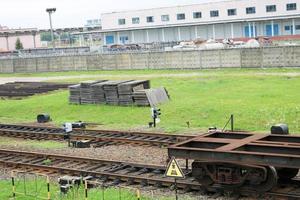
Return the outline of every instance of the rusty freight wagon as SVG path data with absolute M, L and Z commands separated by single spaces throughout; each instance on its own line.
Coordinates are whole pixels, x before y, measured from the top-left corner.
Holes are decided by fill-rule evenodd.
M 297 176 L 300 166 L 300 136 L 269 134 L 259 134 L 235 132 L 222 132 L 214 131 L 188 140 L 183 142 L 172 145 L 168 148 L 168 153 L 169 157 L 175 157 L 179 159 L 185 159 L 187 162 L 192 161 L 191 167 L 192 176 L 206 188 L 217 187 L 224 189 L 245 189 L 263 193 L 269 191 L 277 185 L 278 181 L 292 179 Z

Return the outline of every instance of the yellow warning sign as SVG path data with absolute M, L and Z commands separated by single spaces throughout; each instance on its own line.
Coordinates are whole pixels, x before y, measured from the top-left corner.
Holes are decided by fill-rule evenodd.
M 180 178 L 184 178 L 185 176 L 178 164 L 175 158 L 173 156 L 168 164 L 167 169 L 165 174 L 167 177 Z

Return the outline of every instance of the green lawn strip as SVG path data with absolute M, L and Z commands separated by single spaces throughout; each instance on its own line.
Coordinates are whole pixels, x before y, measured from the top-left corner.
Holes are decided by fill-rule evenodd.
M 215 126 L 222 128 L 230 114 L 235 114 L 235 127 L 238 129 L 254 131 L 269 131 L 270 126 L 276 123 L 286 123 L 289 125 L 291 132 L 300 132 L 300 101 L 300 94 L 299 90 L 300 86 L 300 77 L 278 76 L 227 76 L 225 77 L 212 75 L 204 77 L 187 77 L 151 78 L 151 84 L 153 88 L 161 86 L 165 86 L 168 90 L 171 96 L 171 101 L 160 106 L 162 111 L 161 122 L 158 127 L 169 132 L 176 132 L 189 131 L 185 122 L 190 122 L 191 129 L 204 130 L 211 126 Z M 20 100 L 0 100 L 0 122 L 31 122 L 35 120 L 37 114 L 42 113 L 49 113 L 57 125 L 69 121 L 82 121 L 99 123 L 103 124 L 103 128 L 118 128 L 122 129 L 145 128 L 150 120 L 150 107 L 137 107 L 133 106 L 127 107 L 103 105 L 68 105 L 68 91 L 59 91 L 44 95 L 38 95 Z
M 17 147 L 15 146 L 21 147 L 25 147 L 35 149 L 59 149 L 66 148 L 67 146 L 67 142 L 62 143 L 64 142 L 50 141 L 41 141 L 31 140 L 27 140 L 12 138 L 4 137 L 0 137 L 0 144 L 1 148 L 10 147 Z
M 42 198 L 46 199 L 47 195 L 47 190 L 46 177 L 44 178 L 39 177 L 35 181 L 35 177 L 28 178 L 28 177 L 21 176 L 15 179 L 16 196 L 15 200 L 36 200 L 36 196 L 42 197 Z M 124 200 L 132 200 L 137 199 L 135 191 L 133 189 L 119 188 L 104 188 L 100 188 L 88 189 L 88 200 L 102 200 L 104 195 L 104 199 L 111 200 L 119 200 L 120 198 Z M 74 187 L 66 194 L 61 194 L 58 183 L 51 183 L 50 188 L 51 200 L 85 200 L 85 193 L 84 188 L 82 185 L 78 188 L 79 187 Z M 0 200 L 10 200 L 14 199 L 13 196 L 12 183 L 10 179 L 6 180 L 0 180 Z M 141 200 L 151 200 L 146 197 L 142 197 Z

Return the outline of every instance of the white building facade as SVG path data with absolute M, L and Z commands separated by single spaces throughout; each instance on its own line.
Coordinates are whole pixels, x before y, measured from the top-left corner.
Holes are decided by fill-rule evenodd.
M 267 36 L 271 37 L 287 35 L 300 35 L 300 0 L 232 0 L 230 1 L 225 1 L 191 5 L 170 7 L 130 11 L 107 13 L 101 15 L 102 25 L 102 34 L 104 45 L 117 44 L 144 43 L 182 41 L 198 39 L 198 38 L 205 39 L 244 38 L 248 38 L 260 36 Z

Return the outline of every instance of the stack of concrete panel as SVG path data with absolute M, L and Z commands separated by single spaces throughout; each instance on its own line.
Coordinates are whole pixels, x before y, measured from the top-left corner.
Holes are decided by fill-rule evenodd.
M 104 85 L 108 82 L 110 81 L 105 81 L 103 82 L 102 82 L 94 84 L 91 86 L 93 90 L 93 95 L 95 105 L 96 104 L 105 104 L 106 102 L 104 87 Z
M 169 100 L 168 94 L 165 88 L 150 89 L 150 80 L 136 80 L 114 81 L 100 80 L 98 81 L 86 81 L 74 86 L 69 87 L 70 91 L 70 95 L 69 99 L 70 103 L 81 104 L 99 104 L 122 105 L 131 105 L 146 106 L 150 106 L 154 107 Z
M 81 88 L 80 92 L 81 100 L 81 104 L 94 104 L 94 92 L 92 86 L 93 85 L 100 82 L 104 82 L 101 80 L 97 81 L 85 81 L 80 83 L 80 88 Z
M 166 102 L 169 101 L 169 95 L 167 91 L 164 87 L 160 87 L 160 88 L 153 89 L 149 89 L 145 90 L 146 92 L 147 98 L 151 107 L 155 107 L 158 106 L 158 105 Z
M 106 103 L 109 104 L 114 105 L 118 105 L 119 103 L 118 86 L 118 85 L 129 81 L 108 81 L 103 87 L 103 88 L 105 92 Z
M 136 105 L 141 106 L 149 106 L 150 104 L 147 97 L 146 90 L 137 90 L 139 91 L 134 91 L 133 96 L 133 101 L 134 101 Z
M 151 89 L 147 89 L 135 91 L 133 94 L 133 98 L 136 105 L 141 106 L 148 106 L 155 107 L 162 103 L 166 102 L 169 100 L 169 96 L 167 91 L 165 88 L 161 87 L 162 88 Z
M 78 85 L 69 86 L 69 94 L 70 92 L 69 98 L 69 102 L 73 104 L 79 104 L 81 103 L 80 88 L 80 84 L 76 84 Z
M 150 87 L 150 81 L 148 80 L 134 80 L 132 81 L 131 81 L 124 83 L 118 85 L 119 104 L 122 105 L 133 105 L 134 103 L 133 95 L 134 91 L 145 89 L 149 89 Z

